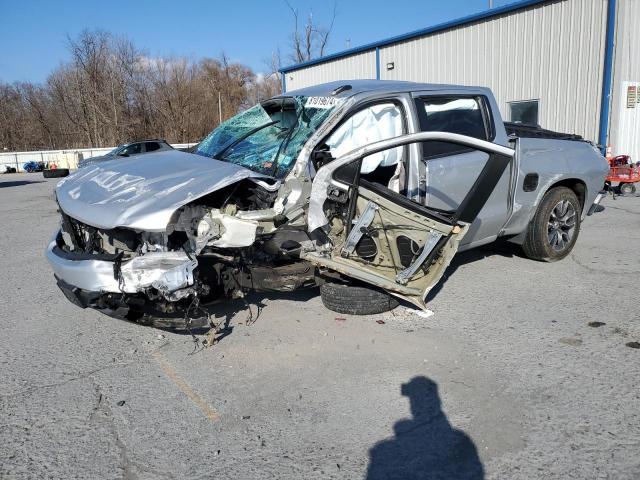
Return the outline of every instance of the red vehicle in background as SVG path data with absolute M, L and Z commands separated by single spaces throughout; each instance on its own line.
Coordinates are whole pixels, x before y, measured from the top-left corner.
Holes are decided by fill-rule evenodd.
M 626 196 L 636 194 L 636 187 L 635 183 L 640 182 L 640 162 L 635 164 L 631 162 L 631 157 L 627 155 L 620 155 L 609 159 L 610 170 L 606 178 L 605 184 L 606 188 L 610 190 L 613 182 L 618 182 L 619 184 L 618 188 L 621 195 Z

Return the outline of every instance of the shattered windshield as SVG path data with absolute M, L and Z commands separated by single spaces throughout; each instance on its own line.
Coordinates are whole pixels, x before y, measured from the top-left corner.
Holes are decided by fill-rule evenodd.
M 295 162 L 301 149 L 308 139 L 331 114 L 339 104 L 340 100 L 332 97 L 313 97 L 295 96 L 274 98 L 253 107 L 224 122 L 201 142 L 194 153 L 243 166 L 251 170 L 278 178 L 283 178 Z

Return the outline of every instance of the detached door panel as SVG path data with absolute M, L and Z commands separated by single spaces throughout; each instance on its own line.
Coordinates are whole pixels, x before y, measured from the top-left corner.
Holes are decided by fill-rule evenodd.
M 319 259 L 322 265 L 345 275 L 379 287 L 424 308 L 424 296 L 439 280 L 455 254 L 458 245 L 468 227 L 454 226 L 435 217 L 417 204 L 411 206 L 404 203 L 413 201 L 406 199 L 399 201 L 395 192 L 381 192 L 379 186 L 362 181 L 355 199 L 353 226 L 348 232 L 345 224 L 335 223 L 332 237 L 333 247 L 329 258 Z M 429 262 L 426 256 L 441 249 Z
M 493 190 L 501 174 L 510 161 L 513 153 L 511 149 L 469 137 L 449 133 L 425 132 L 386 140 L 352 153 L 323 167 L 314 178 L 310 206 L 310 230 L 320 224 L 329 238 L 330 250 L 302 254 L 303 258 L 314 264 L 379 287 L 420 307 L 425 308 L 424 297 L 439 280 L 455 254 L 469 227 Z M 463 142 L 491 153 L 484 167 L 468 189 L 456 210 L 445 212 L 421 205 L 381 185 L 368 182 L 360 178 L 360 165 L 364 157 L 385 149 L 418 142 L 432 137 Z

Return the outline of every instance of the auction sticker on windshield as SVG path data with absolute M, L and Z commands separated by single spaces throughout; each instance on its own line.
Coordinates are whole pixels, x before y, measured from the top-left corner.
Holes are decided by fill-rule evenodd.
M 304 107 L 306 108 L 327 109 L 332 108 L 340 104 L 342 100 L 334 97 L 308 97 Z

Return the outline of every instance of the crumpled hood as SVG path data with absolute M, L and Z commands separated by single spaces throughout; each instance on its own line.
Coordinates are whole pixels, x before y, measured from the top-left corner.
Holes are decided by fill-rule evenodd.
M 85 167 L 59 182 L 56 189 L 57 200 L 61 209 L 69 216 L 89 225 L 105 229 L 123 227 L 146 231 L 164 231 L 175 210 L 200 197 L 246 178 L 265 176 L 237 165 L 175 150 L 142 155 L 137 158 L 120 158 Z

